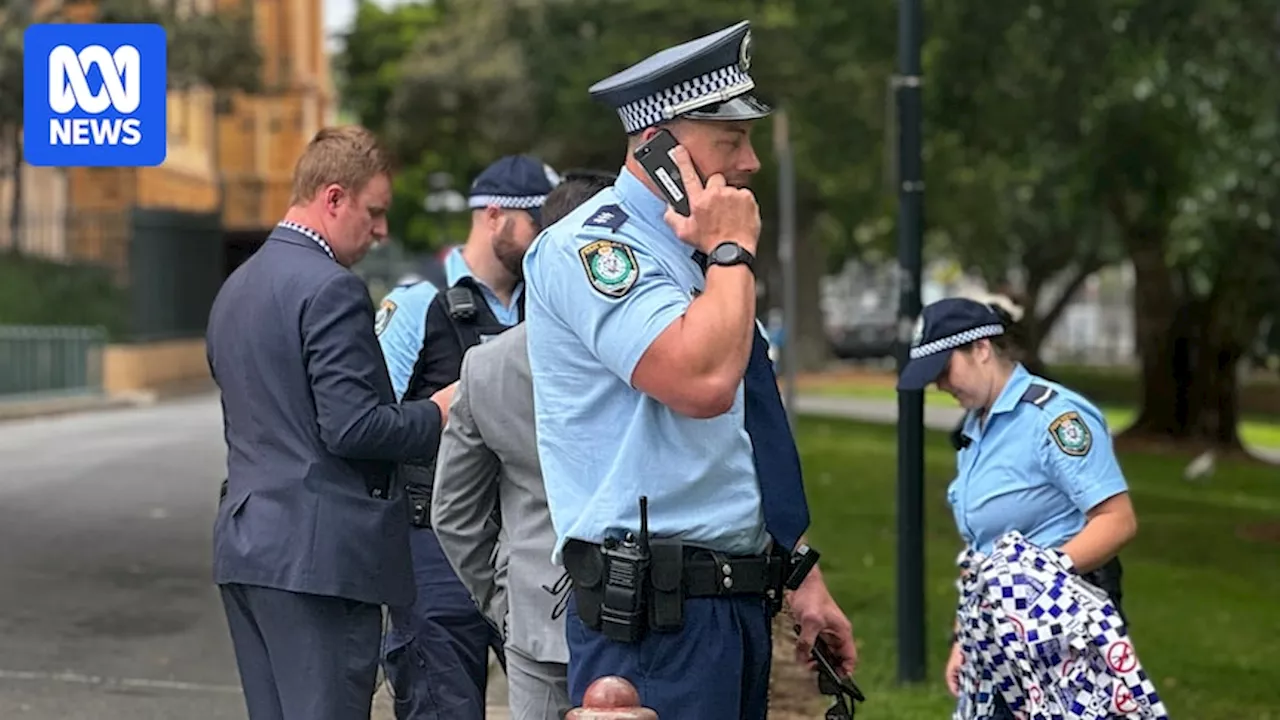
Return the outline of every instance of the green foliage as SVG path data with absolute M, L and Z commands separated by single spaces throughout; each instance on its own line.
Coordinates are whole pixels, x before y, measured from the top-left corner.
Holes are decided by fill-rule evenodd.
M 413 47 L 424 32 L 438 24 L 440 15 L 439 3 L 414 2 L 400 3 L 387 10 L 369 0 L 359 0 L 352 26 L 343 35 L 344 50 L 334 60 L 335 80 L 339 89 L 344 107 L 356 116 L 362 124 L 379 131 L 384 130 L 388 123 L 388 108 L 401 82 L 401 62 Z
M 201 85 L 224 91 L 256 92 L 262 89 L 262 54 L 253 30 L 252 16 L 247 7 L 238 12 L 224 11 L 206 14 L 181 12 L 176 2 L 153 2 L 149 0 L 98 0 L 96 21 L 107 23 L 156 23 L 164 26 L 167 36 L 167 54 L 170 87 L 180 88 Z
M 1219 313 L 1240 319 L 1229 335 L 1244 336 L 1257 326 L 1259 303 L 1280 301 L 1280 277 L 1266 239 L 1274 238 L 1280 78 L 1274 71 L 1275 9 L 1247 0 L 999 0 L 977 6 L 938 0 L 925 3 L 924 102 L 927 261 L 948 259 L 1031 302 L 1030 341 L 1046 336 L 1070 296 L 1041 294 L 1053 282 L 1074 291 L 1097 269 L 1154 246 L 1197 297 L 1215 297 Z M 434 171 L 449 171 L 459 187 L 497 155 L 530 151 L 559 167 L 617 168 L 625 150 L 615 113 L 589 98 L 587 87 L 655 51 L 748 17 L 755 33 L 753 69 L 759 94 L 788 110 L 796 171 L 798 232 L 816 261 L 802 286 L 817 286 L 816 273 L 857 257 L 883 261 L 896 253 L 896 94 L 898 6 L 894 3 L 851 4 L 835 0 L 737 0 L 689 5 L 665 0 L 494 0 L 490 2 L 415 2 L 384 10 L 362 3 L 341 62 L 348 103 L 362 122 L 390 137 L 408 174 L 420 179 Z M 396 234 L 419 246 L 438 246 L 442 239 L 420 206 L 425 185 L 398 182 Z M 760 123 L 754 140 L 764 168 L 754 183 L 766 223 L 764 255 L 775 232 L 777 178 L 769 120 Z
M 108 271 L 102 268 L 83 265 L 69 265 L 9 254 L 0 254 L 0 325 L 40 325 L 101 326 L 107 329 L 110 337 L 121 338 L 127 324 L 127 294 L 115 285 Z
M 1274 668 L 1280 663 L 1280 647 L 1268 640 L 1280 633 L 1280 616 L 1273 611 L 1275 594 L 1280 591 L 1280 565 L 1274 561 L 1280 523 L 1280 491 L 1273 468 L 1220 462 L 1211 487 L 1169 481 L 1180 476 L 1185 459 L 1133 453 L 1120 458 L 1141 523 L 1137 539 L 1123 551 L 1125 603 L 1137 651 L 1173 716 L 1207 720 L 1276 719 Z M 866 720 L 930 720 L 948 716 L 954 705 L 941 679 L 956 600 L 954 560 L 962 545 L 944 497 L 955 470 L 954 454 L 942 432 L 928 433 L 926 451 L 926 548 L 927 682 L 919 687 L 897 685 L 895 483 L 896 429 L 892 426 L 801 418 L 798 440 L 804 464 L 812 519 L 811 542 L 821 550 L 824 579 L 853 623 L 860 650 L 859 682 L 869 699 L 857 714 Z

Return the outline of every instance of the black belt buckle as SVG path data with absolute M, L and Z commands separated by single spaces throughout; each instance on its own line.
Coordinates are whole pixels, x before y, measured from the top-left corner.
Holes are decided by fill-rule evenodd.
M 789 564 L 786 558 L 772 552 L 767 559 L 767 575 L 769 579 L 769 586 L 765 592 L 768 611 L 772 617 L 782 611 L 784 603 L 785 580 Z

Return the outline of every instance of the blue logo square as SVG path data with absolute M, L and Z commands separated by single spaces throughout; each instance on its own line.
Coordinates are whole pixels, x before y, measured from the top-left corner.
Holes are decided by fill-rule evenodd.
M 131 167 L 160 165 L 167 157 L 167 39 L 163 27 L 157 24 L 40 24 L 28 26 L 24 36 L 24 156 L 32 166 L 83 167 Z

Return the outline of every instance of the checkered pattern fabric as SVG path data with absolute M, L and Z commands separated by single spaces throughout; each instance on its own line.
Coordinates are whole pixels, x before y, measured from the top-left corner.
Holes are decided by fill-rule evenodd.
M 522 209 L 539 208 L 544 204 L 546 195 L 518 196 L 483 195 L 475 195 L 468 198 L 468 206 L 473 209 L 479 209 L 491 206 L 512 209 Z
M 324 238 L 317 232 L 310 228 L 291 221 L 283 221 L 278 223 L 278 227 L 286 228 L 307 237 L 313 241 L 332 259 L 336 261 L 336 257 L 330 246 Z
M 911 348 L 909 354 L 910 359 L 917 359 L 956 348 L 983 338 L 1004 334 L 1004 327 L 999 324 L 991 324 L 977 327 L 927 343 Z
M 748 92 L 754 88 L 754 80 L 735 63 L 710 72 L 617 108 L 626 133 L 630 134 L 685 113 L 719 102 L 723 102 Z
M 973 720 L 992 716 L 997 692 L 1016 717 L 1028 720 L 1167 720 L 1168 714 L 1152 682 L 1143 669 L 1121 619 L 1106 594 L 1072 572 L 1069 558 L 1059 551 L 1039 548 L 1014 531 L 1000 539 L 989 557 L 966 549 L 957 560 L 962 575 L 957 584 L 962 599 L 957 612 L 958 641 L 966 659 L 960 674 L 960 696 L 952 720 Z

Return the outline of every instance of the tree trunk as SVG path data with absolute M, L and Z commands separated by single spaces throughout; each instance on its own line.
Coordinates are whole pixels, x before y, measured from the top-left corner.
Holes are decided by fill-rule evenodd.
M 1023 303 L 1024 315 L 1017 331 L 1016 339 L 1024 366 L 1032 373 L 1050 379 L 1040 354 L 1041 347 L 1069 304 L 1084 282 L 1102 268 L 1102 263 L 1095 258 L 1083 258 L 1072 270 L 1072 274 L 1059 295 L 1041 311 L 1040 296 L 1051 275 L 1028 264 L 1025 297 Z
M 1217 280 L 1214 292 L 1208 298 L 1183 300 L 1169 318 L 1153 312 L 1144 316 L 1149 323 L 1143 327 L 1143 315 L 1139 314 L 1139 336 L 1143 349 L 1143 403 L 1138 421 L 1124 433 L 1125 439 L 1176 441 L 1180 448 L 1194 451 L 1209 449 L 1232 454 L 1244 450 L 1238 432 L 1240 416 L 1237 368 L 1259 320 L 1250 296 L 1251 285 L 1235 272 L 1227 272 Z M 1142 273 L 1137 274 L 1139 304 L 1152 301 L 1162 293 L 1156 281 L 1144 286 Z M 1166 266 L 1161 276 L 1171 290 L 1171 273 Z
M 832 350 L 826 334 L 823 312 L 821 306 L 821 282 L 826 272 L 825 254 L 819 242 L 811 236 L 812 223 L 801 220 L 800 213 L 803 209 L 797 208 L 796 242 L 794 247 L 796 268 L 796 328 L 786 330 L 791 341 L 796 343 L 797 371 L 802 372 L 812 372 L 824 369 L 832 357 Z
M 1179 437 L 1184 432 L 1185 420 L 1185 396 L 1180 390 L 1188 375 L 1186 353 L 1188 329 L 1185 322 L 1188 308 L 1183 307 L 1164 258 L 1162 237 L 1131 238 L 1130 256 L 1135 272 L 1135 324 L 1137 347 L 1141 357 L 1142 385 L 1140 409 L 1137 420 L 1123 435 L 1134 437 L 1148 435 Z
M 1238 432 L 1239 415 L 1237 366 L 1243 353 L 1233 342 L 1212 338 L 1202 344 L 1197 354 L 1192 385 L 1194 391 L 1190 400 L 1190 425 L 1188 429 L 1190 438 L 1198 444 L 1207 444 L 1226 451 L 1237 451 L 1243 449 Z M 1202 328 L 1211 332 L 1213 328 Z

